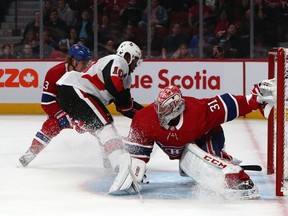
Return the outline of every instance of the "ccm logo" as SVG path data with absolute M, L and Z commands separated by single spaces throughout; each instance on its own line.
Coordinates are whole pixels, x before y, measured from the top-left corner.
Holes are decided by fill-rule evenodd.
M 218 160 L 207 155 L 205 155 L 204 158 L 205 160 L 219 167 L 220 168 L 224 169 L 227 165 L 222 163 L 223 162 L 219 161 Z
M 27 68 L 21 71 L 17 70 L 19 69 L 12 68 L 8 68 L 6 69 L 0 69 L 0 88 L 7 87 L 20 87 L 20 86 L 28 88 L 30 87 L 34 87 L 34 88 L 38 87 L 38 73 L 34 70 L 30 68 Z

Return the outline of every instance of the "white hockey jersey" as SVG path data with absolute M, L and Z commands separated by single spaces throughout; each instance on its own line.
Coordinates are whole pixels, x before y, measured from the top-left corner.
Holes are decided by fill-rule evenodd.
M 100 99 L 105 106 L 113 102 L 121 99 L 121 92 L 129 89 L 132 81 L 131 76 L 129 72 L 129 68 L 128 64 L 125 59 L 117 55 L 112 54 L 105 57 L 101 58 L 82 73 L 74 71 L 65 74 L 58 80 L 57 85 L 61 85 L 72 86 L 81 90 L 87 93 L 95 96 Z

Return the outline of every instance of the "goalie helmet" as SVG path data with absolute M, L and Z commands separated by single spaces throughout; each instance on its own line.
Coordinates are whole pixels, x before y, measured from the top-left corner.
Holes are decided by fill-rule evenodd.
M 136 58 L 141 59 L 142 55 L 140 48 L 134 43 L 130 41 L 125 41 L 121 43 L 117 49 L 116 55 L 121 56 L 123 59 L 126 53 L 129 53 L 131 57 L 129 64 L 128 62 L 128 65 L 130 65 L 132 61 Z
M 179 88 L 175 86 L 170 86 L 161 90 L 155 100 L 154 107 L 158 115 L 159 121 L 160 121 L 160 125 L 164 127 L 165 126 L 173 119 L 178 116 L 184 111 L 185 107 L 185 102 L 183 98 L 182 99 L 182 94 Z

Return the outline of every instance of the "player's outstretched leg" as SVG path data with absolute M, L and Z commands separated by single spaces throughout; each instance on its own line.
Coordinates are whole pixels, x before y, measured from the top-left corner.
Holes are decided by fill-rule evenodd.
M 43 124 L 41 130 L 36 133 L 35 137 L 34 137 L 31 145 L 24 155 L 19 158 L 20 163 L 25 167 L 45 148 L 50 142 L 52 138 L 59 134 L 62 129 L 59 126 L 58 121 L 54 118 L 48 118 Z
M 44 149 L 49 143 L 51 140 L 50 138 L 40 131 L 36 133 L 36 135 L 33 140 L 31 145 L 24 155 L 19 158 L 20 163 L 25 167 Z
M 270 79 L 268 80 L 264 80 L 259 83 L 255 85 L 251 92 L 251 94 L 248 99 L 250 105 L 256 109 L 258 108 L 262 114 L 267 119 L 271 110 L 274 106 L 276 101 L 276 80 L 274 79 Z

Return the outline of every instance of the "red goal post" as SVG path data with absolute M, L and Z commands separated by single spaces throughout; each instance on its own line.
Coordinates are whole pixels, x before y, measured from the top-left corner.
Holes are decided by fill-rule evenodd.
M 286 112 L 288 108 L 288 102 L 286 98 L 288 99 L 288 79 L 285 78 L 288 74 L 288 63 L 286 67 L 286 63 L 288 62 L 288 49 L 282 48 L 275 48 L 269 52 L 268 57 L 268 78 L 270 79 L 275 77 L 277 81 L 277 100 L 276 105 L 270 115 L 268 119 L 268 135 L 267 142 L 268 140 L 267 157 L 267 174 L 275 174 L 276 182 L 276 196 L 282 196 L 288 193 L 288 183 L 287 179 L 288 175 L 288 164 L 287 156 L 288 158 L 287 143 L 287 135 L 286 126 L 288 129 L 288 121 Z

